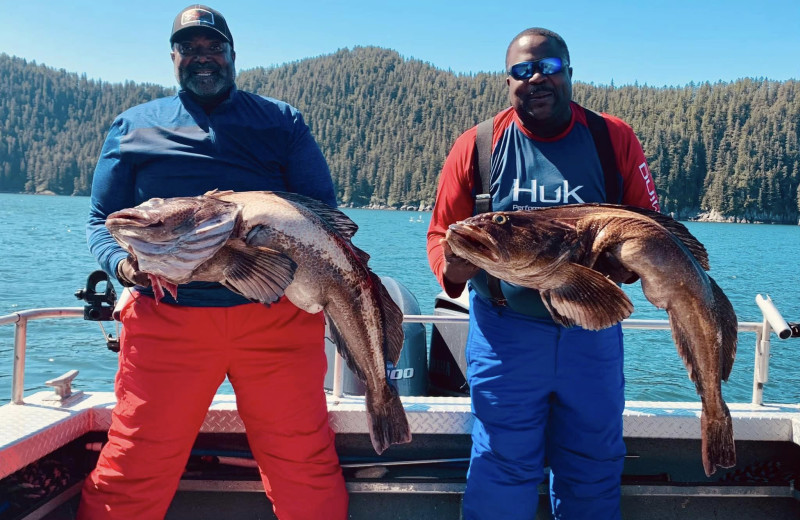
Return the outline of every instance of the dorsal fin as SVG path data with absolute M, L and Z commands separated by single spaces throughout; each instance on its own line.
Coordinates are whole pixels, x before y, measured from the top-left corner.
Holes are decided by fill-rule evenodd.
M 404 342 L 403 319 L 403 313 L 399 306 L 395 303 L 379 276 L 370 270 L 369 273 L 372 283 L 376 285 L 378 289 L 378 295 L 382 316 L 385 342 L 384 347 L 384 359 L 397 365 Z
M 349 346 L 346 342 L 343 335 L 339 330 L 336 324 L 329 316 L 325 315 L 325 319 L 328 326 L 332 341 L 345 362 L 347 367 L 355 374 L 360 381 L 366 381 L 366 375 L 362 369 L 357 364 Z
M 358 229 L 358 226 L 346 215 L 338 209 L 330 206 L 318 200 L 300 194 L 285 192 L 272 192 L 276 195 L 288 201 L 300 204 L 306 207 L 311 211 L 315 213 L 343 236 L 350 240 Z

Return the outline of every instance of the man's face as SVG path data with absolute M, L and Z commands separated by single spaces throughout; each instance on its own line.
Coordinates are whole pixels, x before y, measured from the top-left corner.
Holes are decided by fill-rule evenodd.
M 563 49 L 554 41 L 545 36 L 537 35 L 526 35 L 515 41 L 509 49 L 506 66 L 507 71 L 512 65 L 522 62 L 534 61 L 550 57 L 560 58 L 565 65 L 560 72 L 549 75 L 542 74 L 538 69 L 529 79 L 516 79 L 509 75 L 507 81 L 510 101 L 526 128 L 539 135 L 548 136 L 556 135 L 565 129 L 571 119 L 570 103 L 572 94 L 571 83 L 572 68 L 567 66 L 567 57 Z
M 170 55 L 174 64 L 176 78 L 181 88 L 190 92 L 201 99 L 212 99 L 226 91 L 233 85 L 235 77 L 235 53 L 228 42 L 207 32 L 194 32 L 181 39 L 177 40 Z

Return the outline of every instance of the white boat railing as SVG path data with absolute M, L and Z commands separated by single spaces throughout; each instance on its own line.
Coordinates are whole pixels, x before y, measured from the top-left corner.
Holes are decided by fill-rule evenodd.
M 792 335 L 791 328 L 769 298 L 756 295 L 756 302 L 764 316 L 762 322 L 738 322 L 738 332 L 754 332 L 756 336 L 752 404 L 763 405 L 763 388 L 768 380 L 771 332 L 775 332 L 779 338 L 786 339 Z M 65 307 L 63 308 L 46 308 L 26 310 L 0 317 L 0 325 L 15 324 L 14 345 L 14 358 L 12 376 L 12 394 L 11 403 L 16 404 L 23 404 L 25 362 L 27 335 L 27 325 L 29 321 L 52 318 L 75 318 L 84 316 L 84 307 Z M 404 315 L 404 322 L 429 324 L 468 323 L 468 316 L 412 315 Z M 670 329 L 669 320 L 655 320 L 627 319 L 622 322 L 623 329 Z M 333 395 L 341 398 L 344 376 L 344 364 L 342 359 L 337 353 L 334 364 Z

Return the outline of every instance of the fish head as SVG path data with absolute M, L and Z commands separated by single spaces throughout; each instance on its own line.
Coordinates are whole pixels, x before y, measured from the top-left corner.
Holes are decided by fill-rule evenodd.
M 491 212 L 477 215 L 449 226 L 446 237 L 449 246 L 455 254 L 484 269 L 490 268 L 497 271 L 498 267 L 512 271 L 531 268 L 551 261 L 561 253 L 564 236 L 563 229 L 543 221 L 535 212 Z
M 217 253 L 230 237 L 234 230 L 241 209 L 237 204 L 212 197 L 200 196 L 196 197 L 153 198 L 135 207 L 114 212 L 106 218 L 106 227 L 119 244 L 135 257 L 141 271 L 158 276 L 175 283 L 185 283 L 195 269 Z

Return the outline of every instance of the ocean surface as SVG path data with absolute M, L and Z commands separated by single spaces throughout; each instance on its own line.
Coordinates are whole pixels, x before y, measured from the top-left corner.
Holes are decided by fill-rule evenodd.
M 89 198 L 0 194 L 0 316 L 31 308 L 83 306 L 73 294 L 85 286 L 89 273 L 98 268 L 86 245 L 84 226 L 89 204 Z M 756 294 L 769 295 L 787 321 L 800 321 L 800 226 L 687 222 L 687 227 L 708 248 L 712 275 L 731 300 L 740 321 L 761 322 L 761 314 L 755 302 Z M 25 393 L 45 389 L 43 382 L 74 368 L 81 371 L 74 385 L 76 389 L 111 392 L 118 356 L 107 349 L 100 323 L 73 319 L 48 319 L 28 323 Z M 349 209 L 344 210 L 360 227 L 352 241 L 371 255 L 370 267 L 381 276 L 391 276 L 417 296 L 421 314 L 433 314 L 434 300 L 440 289 L 428 267 L 424 241 L 431 213 Z M 682 401 L 698 399 L 667 330 L 653 331 L 625 330 L 626 396 L 628 400 Z M 768 382 L 763 393 L 765 402 L 800 403 L 800 339 L 779 340 L 773 333 Z M 723 395 L 728 402 L 750 402 L 752 393 L 755 333 L 741 333 L 736 361 L 729 381 L 723 384 Z M 14 325 L 0 326 L 0 404 L 10 401 Z M 638 284 L 623 287 L 636 306 L 632 319 L 667 319 L 666 313 L 652 306 L 644 297 Z M 116 333 L 114 323 L 103 322 L 106 332 Z M 227 381 L 219 392 L 233 393 Z

